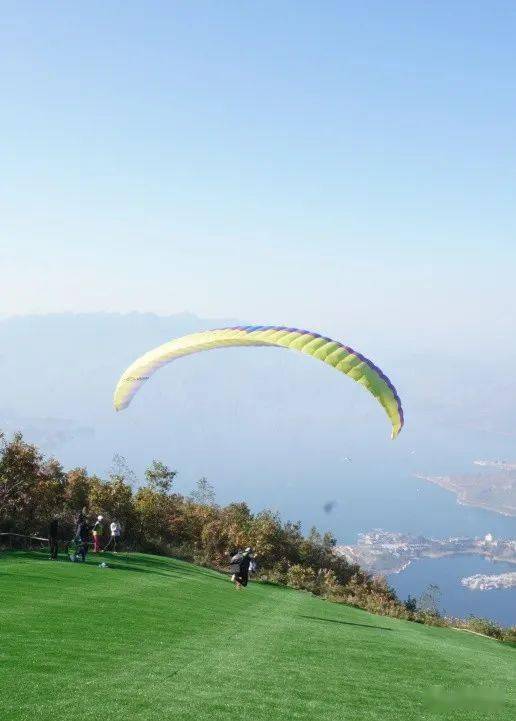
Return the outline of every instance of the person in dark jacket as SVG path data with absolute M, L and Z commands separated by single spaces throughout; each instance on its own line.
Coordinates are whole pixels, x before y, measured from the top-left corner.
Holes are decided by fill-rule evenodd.
M 244 552 L 235 554 L 231 559 L 230 571 L 232 572 L 232 579 L 235 583 L 235 588 L 240 589 L 247 586 L 249 578 L 249 568 L 252 561 L 252 549 L 249 547 L 244 550 Z
M 53 517 L 49 525 L 49 535 L 50 557 L 51 560 L 57 560 L 58 552 L 58 543 L 59 525 L 59 521 L 57 517 Z
M 88 550 L 90 528 L 86 520 L 84 518 L 79 524 L 77 530 L 76 535 L 78 542 L 78 555 L 81 556 L 83 562 L 85 561 Z
M 78 536 L 78 530 L 82 522 L 86 521 L 87 515 L 87 511 L 85 506 L 83 509 L 82 509 L 76 514 L 75 519 L 75 535 Z

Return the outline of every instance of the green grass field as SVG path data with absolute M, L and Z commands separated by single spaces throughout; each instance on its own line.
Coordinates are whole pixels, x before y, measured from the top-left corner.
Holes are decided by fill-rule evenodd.
M 39 553 L 0 553 L 0 717 L 1 721 L 84 720 L 134 721 L 248 719 L 252 721 L 304 720 L 309 721 L 451 719 L 503 721 L 516 718 L 516 707 L 512 693 L 516 664 L 516 650 L 490 639 L 454 630 L 432 628 L 376 616 L 345 606 L 328 603 L 301 592 L 252 582 L 245 591 L 237 592 L 225 576 L 180 561 L 137 554 L 90 558 L 86 565 L 49 561 Z M 108 569 L 97 568 L 102 557 L 111 565 Z

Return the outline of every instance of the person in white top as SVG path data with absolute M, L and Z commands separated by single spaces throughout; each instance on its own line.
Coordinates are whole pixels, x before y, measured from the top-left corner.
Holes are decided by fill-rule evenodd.
M 113 520 L 110 525 L 110 532 L 111 536 L 109 545 L 112 546 L 113 553 L 117 553 L 117 544 L 120 540 L 121 532 L 121 527 L 117 520 Z

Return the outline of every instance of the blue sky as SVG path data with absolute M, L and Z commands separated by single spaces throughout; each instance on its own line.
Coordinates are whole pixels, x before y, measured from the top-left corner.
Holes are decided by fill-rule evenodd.
M 236 317 L 252 322 L 297 324 L 340 335 L 351 342 L 383 345 L 391 341 L 420 348 L 443 342 L 481 342 L 501 347 L 513 337 L 515 230 L 516 6 L 511 2 L 135 2 L 79 3 L 3 2 L 0 32 L 0 155 L 0 262 L 3 268 L 0 314 L 66 311 L 191 311 L 206 317 Z

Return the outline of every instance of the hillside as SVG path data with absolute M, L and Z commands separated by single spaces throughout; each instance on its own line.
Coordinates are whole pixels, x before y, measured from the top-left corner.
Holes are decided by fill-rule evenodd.
M 100 569 L 92 557 L 86 565 L 48 562 L 42 554 L 13 553 L 0 555 L 0 676 L 0 718 L 4 721 L 36 721 L 101 718 L 146 721 L 153 719 L 209 720 L 248 719 L 254 721 L 287 719 L 333 721 L 379 719 L 389 721 L 484 719 L 489 706 L 496 705 L 496 720 L 513 719 L 515 708 L 507 698 L 514 675 L 514 649 L 486 638 L 452 630 L 428 627 L 376 616 L 348 607 L 328 603 L 302 592 L 252 582 L 246 591 L 236 592 L 225 576 L 176 560 L 138 554 L 105 557 L 111 568 Z M 504 701 L 497 705 L 497 689 L 503 689 Z

